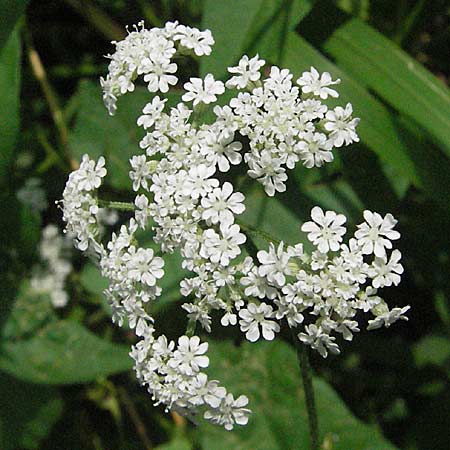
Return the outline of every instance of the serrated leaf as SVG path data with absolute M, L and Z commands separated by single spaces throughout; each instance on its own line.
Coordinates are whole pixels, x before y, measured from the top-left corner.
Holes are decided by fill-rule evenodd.
M 59 321 L 48 325 L 35 334 L 32 338 L 15 342 L 5 341 L 0 348 L 0 368 L 11 375 L 25 381 L 46 384 L 68 384 L 89 382 L 101 377 L 129 370 L 132 366 L 132 359 L 128 356 L 129 346 L 115 344 L 98 337 L 76 322 L 68 321 Z
M 62 400 L 57 390 L 52 387 L 38 386 L 22 382 L 0 372 L 0 396 L 2 403 L 0 410 L 0 449 L 5 450 L 14 450 L 21 448 L 33 450 L 38 448 L 41 440 L 45 438 L 62 413 Z
M 296 355 L 293 349 L 282 341 L 253 344 L 246 342 L 238 348 L 229 343 L 210 342 L 209 356 L 211 361 L 209 371 L 210 378 L 218 379 L 235 395 L 245 394 L 249 397 L 252 414 L 248 425 L 236 428 L 231 433 L 217 427 L 202 423 L 199 429 L 200 439 L 204 449 L 239 450 L 255 449 L 275 450 L 309 449 L 309 439 L 308 422 L 304 397 Z M 323 380 L 316 378 L 314 382 L 315 396 L 319 419 L 320 443 L 326 440 L 333 450 L 388 450 L 396 448 L 384 439 L 375 425 L 368 425 L 355 418 L 332 388 Z

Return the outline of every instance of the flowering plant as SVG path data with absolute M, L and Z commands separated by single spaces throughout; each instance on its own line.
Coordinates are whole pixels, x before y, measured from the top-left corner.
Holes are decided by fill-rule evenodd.
M 295 81 L 289 70 L 276 67 L 265 68 L 265 61 L 257 56 L 243 56 L 236 67 L 227 68 L 232 76 L 224 84 L 211 74 L 185 82 L 182 101 L 170 108 L 164 94 L 178 84 L 176 57 L 209 55 L 214 41 L 210 32 L 170 22 L 163 28 L 146 29 L 142 22 L 123 40 L 115 43 L 116 51 L 110 56 L 109 73 L 101 82 L 104 104 L 112 116 L 116 111 L 118 97 L 134 90 L 136 81 L 142 77 L 153 97 L 144 107 L 136 124 L 145 130 L 139 153 L 131 158 L 129 176 L 136 195 L 132 203 L 107 201 L 99 197 L 98 191 L 107 172 L 105 159 L 101 156 L 96 162 L 84 154 L 79 168 L 71 173 L 63 194 L 62 207 L 67 232 L 73 236 L 76 247 L 96 260 L 103 276 L 110 281 L 105 293 L 112 308 L 114 323 L 133 329 L 139 341 L 130 349 L 137 377 L 148 390 L 154 402 L 193 418 L 198 415 L 231 431 L 235 425 L 245 425 L 250 417 L 246 395 L 233 396 L 216 380 L 210 380 L 205 372 L 209 364 L 208 347 L 195 333 L 198 324 L 207 332 L 211 332 L 212 312 L 219 311 L 221 325 L 238 327 L 248 341 L 273 340 L 285 321 L 303 358 L 306 345 L 325 356 L 340 353 L 336 335 L 350 341 L 359 329 L 358 315 L 369 312 L 368 330 L 387 326 L 404 316 L 409 307 L 391 309 L 378 294 L 379 288 L 399 284 L 403 270 L 400 251 L 393 248 L 393 242 L 400 238 L 394 217 L 367 210 L 363 213 L 364 220 L 348 240 L 344 242 L 346 216 L 315 206 L 311 212 L 311 220 L 300 227 L 314 248 L 309 253 L 301 243 L 289 245 L 245 223 L 237 217 L 245 211 L 245 196 L 234 187 L 230 173 L 233 166 L 246 165 L 248 176 L 260 183 L 268 197 L 286 191 L 288 172 L 298 164 L 313 168 L 332 162 L 334 150 L 359 141 L 351 104 L 330 108 L 326 102 L 329 97 L 337 98 L 339 80 L 333 80 L 329 73 L 320 74 L 312 67 Z M 152 314 L 152 306 L 164 293 L 157 283 L 164 277 L 164 254 L 180 252 L 183 267 L 193 274 L 180 282 L 180 290 L 188 320 L 186 333 L 175 342 L 158 333 Z M 132 218 L 106 243 L 99 232 L 99 217 L 104 208 L 132 211 Z M 139 243 L 139 230 L 149 233 L 159 248 L 157 252 Z M 305 389 L 311 398 L 309 414 L 314 414 L 311 387 L 306 381 Z M 254 242 L 255 237 L 267 241 L 266 247 L 259 249 Z M 226 91 L 232 99 L 221 104 L 215 104 Z M 208 105 L 212 105 L 213 122 L 205 120 Z

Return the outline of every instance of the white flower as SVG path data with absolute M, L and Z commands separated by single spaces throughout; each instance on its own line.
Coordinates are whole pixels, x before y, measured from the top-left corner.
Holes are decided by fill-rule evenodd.
M 228 72 L 236 75 L 226 82 L 226 88 L 234 88 L 243 89 L 247 87 L 250 82 L 254 82 L 260 79 L 261 74 L 260 69 L 264 66 L 265 62 L 264 60 L 260 59 L 258 55 L 250 59 L 246 54 L 239 60 L 238 66 L 234 67 L 229 67 Z
M 218 408 L 222 400 L 226 395 L 226 389 L 219 386 L 219 382 L 215 380 L 209 381 L 207 375 L 203 373 L 199 373 L 193 381 L 193 389 L 195 393 L 189 400 L 192 404 L 197 405 L 201 405 L 206 404 L 214 408 Z
M 265 277 L 260 276 L 258 272 L 258 268 L 254 267 L 252 270 L 247 273 L 247 275 L 241 278 L 240 282 L 245 288 L 244 292 L 246 296 L 253 297 L 257 297 L 261 299 L 266 298 L 272 299 L 276 297 L 277 293 L 277 289 L 269 285 Z
M 303 140 L 298 142 L 296 145 L 296 150 L 302 160 L 306 168 L 321 167 L 326 162 L 331 162 L 333 159 L 333 155 L 331 151 L 332 147 L 332 144 L 323 133 L 306 132 L 302 136 Z
M 208 229 L 203 232 L 203 243 L 200 250 L 200 255 L 205 258 L 209 258 L 214 263 L 218 263 L 224 266 L 228 266 L 229 262 L 241 253 L 240 245 L 246 241 L 246 238 L 244 234 L 240 233 L 240 228 L 238 225 L 225 222 L 220 224 L 220 234 L 216 233 L 213 229 Z
M 232 394 L 228 393 L 219 406 L 219 408 L 211 410 L 207 410 L 204 414 L 204 418 L 218 425 L 223 425 L 225 429 L 229 431 L 233 429 L 234 424 L 245 425 L 248 423 L 248 417 L 251 411 L 245 407 L 248 403 L 248 398 L 244 395 L 240 396 L 235 400 Z
M 78 183 L 78 189 L 81 190 L 90 191 L 99 188 L 101 184 L 103 176 L 104 178 L 107 172 L 105 168 L 105 160 L 103 156 L 98 159 L 97 163 L 93 160 L 91 160 L 87 154 L 84 154 L 79 168 L 77 172 L 76 178 Z
M 152 61 L 151 67 L 149 68 L 148 73 L 144 77 L 144 81 L 148 82 L 148 90 L 151 92 L 155 92 L 159 91 L 165 93 L 169 91 L 169 85 L 176 85 L 178 80 L 176 76 L 170 74 L 176 73 L 177 69 L 177 65 L 164 60 L 159 61 Z
M 194 107 L 200 103 L 208 104 L 217 101 L 217 95 L 223 94 L 225 90 L 224 84 L 220 81 L 215 81 L 212 74 L 207 74 L 203 81 L 201 78 L 191 78 L 190 82 L 183 84 L 187 92 L 182 96 L 182 100 L 187 102 L 192 100 Z
M 134 155 L 130 160 L 130 162 L 132 169 L 129 173 L 130 178 L 133 182 L 133 190 L 135 191 L 139 190 L 140 186 L 141 186 L 148 191 L 148 181 L 150 178 L 152 173 L 150 165 L 147 161 L 145 155 Z
M 181 336 L 178 340 L 178 345 L 172 357 L 168 363 L 170 367 L 175 368 L 181 373 L 187 375 L 192 375 L 195 373 L 199 372 L 200 368 L 206 368 L 209 364 L 209 359 L 205 354 L 208 349 L 208 343 L 200 343 L 200 339 L 197 335 L 190 338 L 187 336 Z
M 182 25 L 178 25 L 174 37 L 175 40 L 179 40 L 182 46 L 189 49 L 193 49 L 197 56 L 209 55 L 211 52 L 211 48 L 214 44 L 214 40 L 210 31 L 210 30 L 199 31 L 198 29 Z
M 241 331 L 246 333 L 246 337 L 249 341 L 254 342 L 260 338 L 260 326 L 261 328 L 264 339 L 269 340 L 273 340 L 275 336 L 275 332 L 280 332 L 280 326 L 274 321 L 268 319 L 273 317 L 273 308 L 269 305 L 262 303 L 258 306 L 254 303 L 250 303 L 247 308 L 244 308 L 239 311 L 239 317 L 241 318 L 239 322 Z
M 369 324 L 367 328 L 369 330 L 377 329 L 383 326 L 388 327 L 398 320 L 404 320 L 408 321 L 407 317 L 403 315 L 410 309 L 409 305 L 402 308 L 394 308 L 391 310 L 387 310 L 386 312 L 379 315 L 373 320 L 369 320 Z
M 339 245 L 346 230 L 344 226 L 342 226 L 346 221 L 346 217 L 341 214 L 337 214 L 332 211 L 328 211 L 324 214 L 323 210 L 317 206 L 311 210 L 311 216 L 313 221 L 307 222 L 302 225 L 301 230 L 308 233 L 307 237 L 312 243 L 318 247 L 319 252 L 326 253 L 330 250 L 335 251 L 339 250 Z
M 135 199 L 135 207 L 136 205 L 135 217 L 136 221 L 142 229 L 145 229 L 147 224 L 148 219 L 151 213 L 150 210 L 148 197 L 144 195 L 138 195 Z
M 219 222 L 225 222 L 234 223 L 234 214 L 241 214 L 245 209 L 243 202 L 245 199 L 244 195 L 238 192 L 233 193 L 233 187 L 230 182 L 225 182 L 221 188 L 216 188 L 208 194 L 208 196 L 201 199 L 201 204 L 204 209 L 201 217 L 209 223 L 215 224 Z
M 151 102 L 147 103 L 143 110 L 143 114 L 138 118 L 137 123 L 138 126 L 142 126 L 146 129 L 150 128 L 155 122 L 155 121 L 159 119 L 166 103 L 167 99 L 160 100 L 159 96 L 155 96 Z
M 359 122 L 359 118 L 352 118 L 353 109 L 351 104 L 348 102 L 345 108 L 338 106 L 333 110 L 326 112 L 326 120 L 324 126 L 325 129 L 330 132 L 329 138 L 332 139 L 334 147 L 340 147 L 345 144 L 348 145 L 354 142 L 359 142 L 359 138 L 355 130 Z
M 338 97 L 338 93 L 334 90 L 327 86 L 338 84 L 340 83 L 340 80 L 333 81 L 329 73 L 325 72 L 320 75 L 318 71 L 312 66 L 310 72 L 305 71 L 302 75 L 296 82 L 302 87 L 302 92 L 306 94 L 311 93 L 315 96 L 325 99 L 329 96 L 334 97 Z
M 200 165 L 192 167 L 189 171 L 186 178 L 182 192 L 185 195 L 187 195 L 194 199 L 198 199 L 200 197 L 204 197 L 209 192 L 213 189 L 219 187 L 219 181 L 213 178 L 209 178 L 216 172 L 214 166 L 208 166 L 204 164 L 200 164 Z
M 251 156 L 247 159 L 250 169 L 248 172 L 249 176 L 253 178 L 257 178 L 263 185 L 268 196 L 274 196 L 276 192 L 283 192 L 287 189 L 284 183 L 287 179 L 286 171 L 282 166 L 282 162 L 280 158 L 274 158 L 268 151 L 264 150 L 257 160 Z
M 242 158 L 241 154 L 239 153 L 242 148 L 242 144 L 239 142 L 233 141 L 233 134 L 228 134 L 222 136 L 215 132 L 211 132 L 206 135 L 206 145 L 202 145 L 200 149 L 200 153 L 205 156 L 209 163 L 217 165 L 221 172 L 226 172 L 230 170 L 230 163 L 233 165 L 237 165 L 241 162 Z
M 130 247 L 130 251 L 124 257 L 127 264 L 128 271 L 128 275 L 132 280 L 144 283 L 150 286 L 155 286 L 156 280 L 162 278 L 164 274 L 163 268 L 164 262 L 162 258 L 158 257 L 154 257 L 154 253 L 152 249 L 139 248 L 135 251 L 134 247 Z
M 392 246 L 391 240 L 395 240 L 400 238 L 400 233 L 392 229 L 397 224 L 397 220 L 390 213 L 386 214 L 384 218 L 378 213 L 365 210 L 363 214 L 365 222 L 359 225 L 358 224 L 358 229 L 355 233 L 355 237 L 362 249 L 362 254 L 370 254 L 374 253 L 377 257 L 383 258 L 386 254 L 386 248 L 391 250 Z
M 372 285 L 374 288 L 378 288 L 386 286 L 390 286 L 393 284 L 396 286 L 401 282 L 401 275 L 404 271 L 403 267 L 399 262 L 401 258 L 401 252 L 395 248 L 392 253 L 388 263 L 386 257 L 380 258 L 376 256 L 369 270 L 369 274 L 372 279 Z
M 237 318 L 236 314 L 230 313 L 232 312 L 227 312 L 221 319 L 221 325 L 223 326 L 236 325 L 237 323 Z
M 259 276 L 266 277 L 269 282 L 279 287 L 283 287 L 286 281 L 285 275 L 291 275 L 291 271 L 288 264 L 290 259 L 290 255 L 282 249 L 284 245 L 282 241 L 276 250 L 273 243 L 269 243 L 269 252 L 262 250 L 258 251 L 257 256 L 258 259 L 261 264 L 258 269 Z
M 334 343 L 335 338 L 324 332 L 322 328 L 312 324 L 305 327 L 306 333 L 299 333 L 298 336 L 299 340 L 309 345 L 320 353 L 323 358 L 327 357 L 329 351 L 334 354 L 339 354 L 340 352 L 338 345 Z

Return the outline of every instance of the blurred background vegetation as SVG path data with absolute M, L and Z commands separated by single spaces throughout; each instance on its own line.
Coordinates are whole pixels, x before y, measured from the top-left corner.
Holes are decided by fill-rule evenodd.
M 109 41 L 123 38 L 125 25 L 144 19 L 147 26 L 160 26 L 170 19 L 212 30 L 216 43 L 211 57 L 181 65 L 181 82 L 198 73 L 224 78 L 226 66 L 235 64 L 242 53 L 259 54 L 266 60 L 289 69 L 297 76 L 312 65 L 341 79 L 339 103 L 352 102 L 362 143 L 340 151 L 335 163 L 309 172 L 298 166 L 291 174 L 287 193 L 269 200 L 248 182 L 242 186 L 248 197 L 247 221 L 288 242 L 299 242 L 299 227 L 315 203 L 344 213 L 356 224 L 364 208 L 393 213 L 398 218 L 405 269 L 403 284 L 383 295 L 393 306 L 411 304 L 410 319 L 387 330 L 360 333 L 352 343 L 342 343 L 342 355 L 324 360 L 312 354 L 323 449 L 369 449 L 448 450 L 450 435 L 450 276 L 450 93 L 450 6 L 447 0 L 59 0 L 1 0 L 0 5 L 0 255 L 0 449 L 188 450 L 193 449 L 287 450 L 308 448 L 306 418 L 295 355 L 284 332 L 285 343 L 242 345 L 232 331 L 212 330 L 211 374 L 235 392 L 249 394 L 253 414 L 249 427 L 229 433 L 200 423 L 195 426 L 175 414 L 165 414 L 136 383 L 127 353 L 134 336 L 111 325 L 102 290 L 106 285 L 90 262 L 73 251 L 73 269 L 66 286 L 71 299 L 65 308 L 54 310 L 47 295 L 35 294 L 28 283 L 38 261 L 42 226 L 52 223 L 63 226 L 55 201 L 60 199 L 68 174 L 83 153 L 107 156 L 109 175 L 108 196 L 129 201 L 128 158 L 138 151 L 139 134 L 134 122 L 148 95 L 144 87 L 120 100 L 118 115 L 111 119 L 103 106 L 98 79 L 108 71 L 105 55 L 114 49 Z M 182 277 L 176 256 L 165 262 L 172 269 L 163 284 L 165 295 L 154 311 L 159 329 L 173 339 L 184 332 L 185 318 L 179 307 L 178 281 Z M 44 206 L 39 212 L 16 194 L 32 179 L 46 192 Z

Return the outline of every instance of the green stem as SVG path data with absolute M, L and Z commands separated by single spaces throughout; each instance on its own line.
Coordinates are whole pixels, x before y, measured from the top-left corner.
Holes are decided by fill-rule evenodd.
M 186 331 L 186 336 L 191 337 L 195 334 L 196 326 L 196 321 L 192 319 L 189 319 Z
M 311 450 L 319 450 L 318 416 L 315 404 L 314 391 L 312 381 L 312 370 L 309 359 L 308 348 L 299 341 L 293 329 L 291 327 L 291 333 L 297 353 L 305 396 L 308 418 L 311 443 Z
M 132 203 L 127 202 L 111 201 L 100 199 L 99 198 L 98 203 L 100 207 L 125 211 L 135 211 L 136 208 L 134 204 Z
M 261 238 L 270 243 L 273 243 L 277 245 L 281 242 L 280 240 L 261 230 L 238 219 L 236 219 L 236 223 L 240 226 L 243 231 L 250 233 Z

